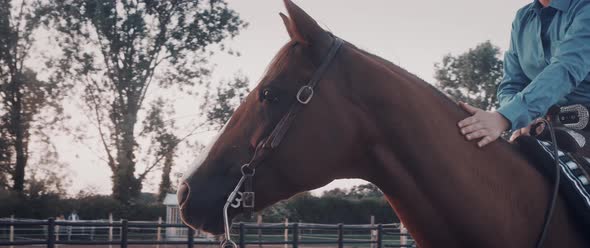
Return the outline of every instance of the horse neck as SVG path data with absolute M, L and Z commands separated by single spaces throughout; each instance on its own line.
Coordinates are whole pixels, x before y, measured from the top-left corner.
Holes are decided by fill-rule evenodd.
M 366 144 L 371 148 L 367 160 L 371 164 L 362 169 L 373 172 L 365 178 L 376 184 L 384 193 L 399 217 L 406 225 L 412 235 L 422 247 L 504 247 L 508 242 L 515 247 L 532 247 L 541 228 L 550 189 L 540 174 L 504 141 L 499 140 L 483 148 L 477 148 L 475 142 L 468 142 L 460 134 L 456 123 L 468 115 L 432 87 L 393 64 L 380 62 L 354 48 L 346 70 L 356 106 L 365 114 L 358 117 L 363 124 L 370 141 Z M 560 206 L 556 215 L 564 218 L 565 211 Z

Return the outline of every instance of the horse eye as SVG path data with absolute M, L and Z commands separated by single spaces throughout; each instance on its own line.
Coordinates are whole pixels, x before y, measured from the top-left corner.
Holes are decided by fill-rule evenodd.
M 265 89 L 262 91 L 261 98 L 261 99 L 267 101 L 271 102 L 275 102 L 278 101 L 278 97 L 275 94 L 271 89 Z

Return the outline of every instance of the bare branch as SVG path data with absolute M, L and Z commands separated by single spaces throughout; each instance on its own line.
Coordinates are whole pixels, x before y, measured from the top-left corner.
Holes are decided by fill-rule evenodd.
M 146 168 L 143 173 L 140 174 L 139 179 L 139 180 L 143 180 L 151 170 L 152 170 L 158 165 L 161 160 L 165 158 L 166 155 L 168 155 L 175 150 L 176 147 L 182 142 L 188 138 L 192 136 L 200 133 L 204 131 L 198 132 L 197 132 L 199 128 L 203 127 L 206 123 L 204 122 L 197 126 L 187 134 L 172 145 L 170 146 L 168 150 L 159 156 L 154 163 Z M 208 131 L 210 130 L 205 130 Z
M 111 151 L 105 137 L 105 135 L 102 129 L 102 119 L 99 110 L 100 105 L 98 103 L 96 95 L 92 92 L 90 95 L 92 101 L 94 105 L 93 107 L 95 111 L 94 111 L 96 116 L 97 124 L 98 131 L 101 139 L 102 144 L 104 148 L 108 158 L 108 165 L 111 169 L 111 170 L 115 171 L 115 162 L 114 158 L 111 154 Z M 97 87 L 95 90 L 98 90 L 98 85 L 96 81 L 93 79 L 89 77 L 87 77 L 88 80 L 93 83 L 94 86 Z

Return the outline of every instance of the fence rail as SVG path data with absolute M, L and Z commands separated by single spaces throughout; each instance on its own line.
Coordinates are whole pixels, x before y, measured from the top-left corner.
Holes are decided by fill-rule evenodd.
M 10 230 L 10 234 L 8 239 L 0 235 L 0 246 L 45 245 L 49 248 L 53 248 L 57 245 L 116 245 L 125 248 L 129 245 L 185 245 L 189 248 L 193 248 L 196 245 L 218 245 L 220 241 L 208 239 L 195 239 L 195 231 L 182 224 L 174 224 L 147 222 L 134 222 L 125 220 L 108 222 L 76 221 L 58 221 L 51 218 L 45 220 L 26 220 L 0 219 L 0 233 Z M 335 225 L 296 223 L 263 224 L 253 223 L 235 223 L 232 229 L 232 234 L 240 248 L 246 247 L 246 245 L 289 245 L 293 248 L 297 248 L 301 245 L 333 245 L 342 248 L 346 245 L 366 245 L 373 248 L 394 247 L 416 247 L 412 242 L 405 242 L 401 240 L 412 240 L 408 233 L 403 232 L 399 224 L 344 225 L 340 224 Z M 96 235 L 93 228 L 109 228 L 109 240 L 95 240 L 94 236 L 89 240 L 75 239 L 59 240 L 65 228 L 92 228 L 92 235 Z M 134 238 L 130 238 L 129 231 L 135 228 L 146 228 L 150 230 L 157 230 L 156 236 L 157 240 L 145 240 Z M 30 226 L 38 226 L 42 228 L 43 234 L 36 234 L 39 238 L 25 240 L 14 240 L 15 230 L 37 230 Z M 172 240 L 168 239 L 160 240 L 161 232 L 165 232 L 166 228 L 187 229 L 187 235 L 182 239 Z M 261 231 L 266 231 L 273 234 L 267 236 L 275 238 L 261 239 Z M 112 235 L 113 228 L 118 228 L 118 234 Z M 384 239 L 385 235 L 390 239 Z

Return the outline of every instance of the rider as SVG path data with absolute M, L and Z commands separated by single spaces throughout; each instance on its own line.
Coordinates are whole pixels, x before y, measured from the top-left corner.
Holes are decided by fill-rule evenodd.
M 498 88 L 498 96 L 500 107 L 494 111 L 485 111 L 461 102 L 460 106 L 473 115 L 457 123 L 461 132 L 469 140 L 479 139 L 478 146 L 482 147 L 496 140 L 504 130 L 514 130 L 510 142 L 521 135 L 528 135 L 531 125 L 535 124 L 534 120 L 545 115 L 549 108 L 553 105 L 590 104 L 590 0 L 536 0 L 518 11 L 512 25 L 511 40 L 509 50 L 505 53 L 504 64 L 504 77 Z

